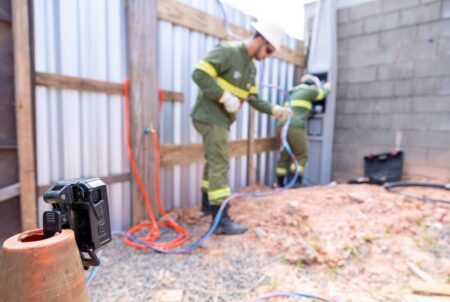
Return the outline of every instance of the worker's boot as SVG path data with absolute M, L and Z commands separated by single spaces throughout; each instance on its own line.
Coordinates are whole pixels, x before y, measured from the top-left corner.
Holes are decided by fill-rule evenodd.
M 298 188 L 303 186 L 302 183 L 302 175 L 299 174 L 296 179 L 296 180 L 292 186 L 292 188 Z M 295 174 L 289 172 L 288 175 L 288 179 L 287 183 L 290 183 L 293 178 Z
M 204 215 L 208 215 L 212 214 L 211 208 L 209 204 L 208 194 L 207 193 L 202 191 L 202 203 L 201 210 Z
M 279 188 L 281 188 L 285 186 L 285 176 L 277 176 L 277 184 Z
M 217 227 L 214 232 L 216 234 L 229 234 L 227 235 L 236 234 L 240 234 L 245 233 L 248 229 L 245 225 L 234 222 L 230 217 L 228 213 L 230 206 L 228 203 L 223 210 L 221 219 Z M 214 206 L 211 206 L 213 220 L 212 218 L 212 225 L 218 213 L 220 206 Z

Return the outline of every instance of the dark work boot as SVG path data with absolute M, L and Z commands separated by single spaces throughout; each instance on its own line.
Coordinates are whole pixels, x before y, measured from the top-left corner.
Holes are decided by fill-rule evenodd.
M 278 187 L 282 188 L 283 187 L 285 186 L 285 176 L 277 176 L 277 183 Z
M 202 203 L 201 210 L 204 215 L 208 215 L 212 214 L 211 208 L 209 204 L 208 195 L 207 193 L 202 191 Z
M 217 227 L 214 232 L 216 234 L 227 234 L 225 235 L 240 234 L 245 233 L 248 229 L 245 225 L 234 222 L 230 217 L 228 213 L 230 207 L 228 203 L 223 210 L 221 219 Z M 214 223 L 214 220 L 219 210 L 220 206 L 211 206 L 213 221 L 212 219 L 212 223 Z
M 299 174 L 297 177 L 297 178 L 295 182 L 292 186 L 292 188 L 298 188 L 302 187 L 302 175 Z M 288 178 L 287 183 L 290 183 L 295 174 L 289 172 L 288 174 Z

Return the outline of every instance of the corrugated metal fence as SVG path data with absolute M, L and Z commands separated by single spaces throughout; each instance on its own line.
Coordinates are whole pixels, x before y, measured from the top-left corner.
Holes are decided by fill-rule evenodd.
M 129 164 L 127 159 L 122 100 L 120 96 L 107 94 L 36 86 L 36 125 L 38 186 L 49 185 L 62 178 L 119 175 L 129 173 Z M 126 77 L 126 20 L 124 3 L 120 0 L 34 0 L 34 13 L 35 71 L 119 83 Z M 160 144 L 181 144 L 200 143 L 201 139 L 192 126 L 189 114 L 195 102 L 197 87 L 191 79 L 191 73 L 197 63 L 220 39 L 159 19 L 159 44 L 154 46 L 158 53 L 158 73 L 160 88 L 184 93 L 185 102 L 165 102 L 161 113 Z M 200 182 L 203 163 L 161 168 L 161 193 L 166 209 L 192 206 L 200 201 Z M 130 224 L 130 181 L 108 185 L 113 229 L 126 229 Z M 263 69 L 260 62 L 259 71 L 264 70 L 264 82 L 288 88 L 293 86 L 295 66 L 279 59 L 272 58 L 265 61 Z M 255 155 L 258 183 L 272 184 L 276 155 L 274 151 Z M 233 189 L 246 186 L 246 157 L 231 159 L 230 174 L 230 184 Z M 247 139 L 249 107 L 244 106 L 230 132 L 230 140 Z M 275 132 L 274 119 L 259 113 L 257 120 L 257 137 L 273 136 Z M 215 1 L 195 0 L 182 2 L 207 13 L 222 18 L 220 11 Z M 227 18 L 235 24 L 250 31 L 250 17 L 233 8 L 226 6 Z M 284 95 L 274 89 L 262 88 L 262 96 L 273 103 L 281 103 Z M 294 50 L 298 47 L 298 41 L 288 38 L 285 43 Z M 39 204 L 40 214 L 47 207 L 40 199 Z

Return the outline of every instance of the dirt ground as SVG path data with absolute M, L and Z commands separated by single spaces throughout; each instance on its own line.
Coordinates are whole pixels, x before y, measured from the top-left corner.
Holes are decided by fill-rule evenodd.
M 273 195 L 254 199 L 242 198 L 232 201 L 231 213 L 233 218 L 248 225 L 250 230 L 245 234 L 237 236 L 219 236 L 222 244 L 218 246 L 208 246 L 207 253 L 211 255 L 222 255 L 223 246 L 241 244 L 242 249 L 281 257 L 282 261 L 266 266 L 263 270 L 265 275 L 270 277 L 271 282 L 257 285 L 252 291 L 253 296 L 276 291 L 303 292 L 343 301 L 450 301 L 448 297 L 426 297 L 412 292 L 410 284 L 413 278 L 450 284 L 450 204 L 425 202 L 387 192 L 381 186 L 340 184 L 327 186 L 292 189 Z M 208 224 L 209 219 L 200 215 L 196 208 L 177 211 L 179 221 L 188 225 L 201 227 Z M 439 199 L 450 200 L 450 191 L 421 188 L 405 188 L 400 192 Z M 246 192 L 272 191 L 268 188 L 246 188 Z

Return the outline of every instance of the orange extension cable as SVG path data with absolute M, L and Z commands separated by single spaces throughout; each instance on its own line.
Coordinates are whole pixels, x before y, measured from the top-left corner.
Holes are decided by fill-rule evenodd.
M 134 177 L 136 178 L 139 188 L 144 198 L 147 214 L 150 221 L 149 223 L 143 223 L 136 225 L 126 232 L 133 237 L 136 232 L 148 229 L 148 234 L 144 237 L 138 237 L 139 240 L 157 249 L 168 250 L 178 247 L 186 243 L 189 239 L 189 233 L 179 225 L 167 214 L 162 206 L 160 198 L 159 181 L 159 148 L 157 132 L 151 129 L 152 139 L 155 151 L 155 189 L 157 205 L 158 208 L 165 221 L 156 221 L 151 205 L 148 193 L 138 171 L 135 161 L 132 147 L 130 131 L 129 104 L 129 79 L 127 78 L 124 83 L 124 99 L 125 121 L 125 127 L 127 138 L 128 151 L 130 163 Z M 160 233 L 159 226 L 161 226 L 172 229 L 178 233 L 178 235 L 174 240 L 160 243 L 156 242 L 160 237 Z M 128 245 L 140 249 L 148 249 L 148 247 L 133 241 L 126 236 L 123 241 Z M 160 103 L 163 96 L 159 91 Z

